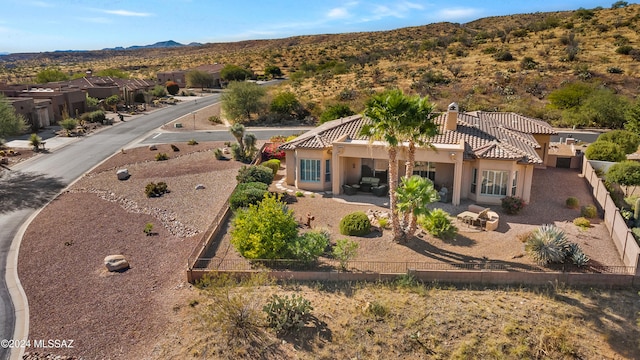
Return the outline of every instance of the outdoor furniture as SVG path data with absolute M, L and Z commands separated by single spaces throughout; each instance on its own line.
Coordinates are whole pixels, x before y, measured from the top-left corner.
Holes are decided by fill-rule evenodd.
M 389 189 L 388 184 L 380 184 L 382 185 L 372 187 L 371 190 L 373 194 L 379 197 L 382 197 L 387 195 Z
M 342 186 L 344 194 L 349 195 L 356 195 L 358 190 L 358 189 L 350 185 L 344 184 Z
M 461 221 L 466 224 L 480 227 L 483 230 L 487 231 L 491 231 L 496 230 L 499 224 L 499 215 L 491 210 L 490 208 L 486 208 L 476 205 L 469 205 L 468 210 L 461 213 L 457 215 L 457 219 Z
M 366 192 L 370 192 L 373 187 L 379 186 L 380 179 L 373 177 L 362 177 L 360 183 L 361 190 Z

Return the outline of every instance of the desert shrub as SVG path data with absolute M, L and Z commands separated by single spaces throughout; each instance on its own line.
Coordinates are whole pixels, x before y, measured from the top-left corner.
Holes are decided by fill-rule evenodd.
M 232 210 L 236 210 L 240 208 L 245 208 L 252 204 L 256 204 L 260 202 L 268 191 L 268 185 L 260 182 L 251 182 L 247 183 L 239 183 L 229 198 L 229 205 Z
M 223 122 L 220 116 L 214 115 L 210 116 L 207 120 L 213 124 L 222 124 Z
M 291 258 L 288 245 L 298 237 L 298 224 L 292 211 L 275 195 L 268 194 L 257 204 L 244 208 L 238 209 L 232 221 L 231 242 L 239 253 L 246 258 L 255 259 L 276 259 Z
M 301 260 L 306 263 L 311 263 L 316 261 L 320 255 L 322 255 L 329 244 L 330 234 L 327 230 L 312 230 L 297 237 L 289 246 L 289 251 L 293 259 Z
M 578 208 L 579 204 L 579 200 L 575 197 L 568 197 L 565 202 L 566 206 L 569 208 L 574 209 Z
M 341 235 L 363 236 L 369 234 L 371 225 L 370 221 L 367 215 L 363 211 L 358 211 L 347 215 L 341 219 L 339 227 Z
M 640 228 L 636 227 L 635 227 L 631 229 L 633 235 L 637 242 L 640 244 Z
M 280 168 L 281 163 L 280 160 L 276 159 L 271 159 L 262 163 L 261 164 L 261 165 L 269 168 L 272 169 L 274 176 Z
M 533 232 L 525 245 L 525 250 L 534 261 L 542 265 L 546 265 L 550 263 L 563 263 L 565 256 L 564 249 L 568 244 L 567 238 L 564 232 L 558 228 L 552 225 L 544 224 Z
M 178 147 L 176 145 L 172 144 L 170 146 L 172 150 L 172 151 L 177 152 L 179 152 L 180 151 Z
M 304 193 L 301 191 L 296 191 L 295 196 L 298 197 L 304 197 Z
M 515 196 L 507 196 L 501 199 L 501 204 L 502 208 L 505 213 L 513 215 L 517 214 L 524 208 L 526 204 L 522 198 Z
M 300 330 L 310 319 L 312 307 L 310 302 L 301 296 L 294 294 L 290 298 L 286 295 L 282 297 L 274 293 L 263 309 L 267 316 L 268 325 L 275 330 L 277 334 L 285 334 L 293 330 Z
M 255 166 L 243 166 L 238 172 L 236 179 L 238 183 L 255 182 L 261 182 L 266 184 L 270 184 L 273 180 L 274 176 L 272 169 L 261 165 Z
M 333 257 L 338 260 L 342 269 L 345 270 L 349 261 L 353 259 L 357 254 L 357 250 L 360 245 L 356 242 L 345 238 L 337 240 L 332 252 Z
M 155 160 L 158 161 L 164 161 L 169 159 L 168 155 L 165 153 L 158 153 L 157 155 L 156 153 Z
M 368 302 L 365 308 L 365 313 L 372 316 L 377 320 L 381 320 L 387 316 L 389 312 L 389 310 L 387 306 L 378 301 L 373 301 L 369 303 Z
M 501 51 L 497 53 L 494 55 L 494 59 L 497 61 L 513 61 L 514 59 L 513 55 L 508 51 L 504 50 L 506 51 Z
M 143 231 L 147 236 L 151 236 L 152 235 L 153 225 L 152 223 L 146 223 L 144 228 Z
M 579 245 L 575 243 L 570 243 L 565 249 L 565 261 L 569 261 L 575 265 L 581 267 L 587 264 L 590 260 L 588 256 L 584 253 Z
M 165 182 L 160 182 L 156 184 L 157 183 L 150 182 L 152 183 L 148 183 L 145 187 L 145 193 L 147 197 L 158 197 L 163 195 L 164 194 L 169 192 L 167 185 Z
M 172 81 L 168 81 L 165 85 L 166 88 L 168 93 L 171 95 L 175 95 L 179 93 L 179 86 L 176 82 Z
M 225 157 L 223 152 L 222 149 L 218 148 L 217 147 L 214 151 L 214 155 L 217 160 L 226 160 L 227 158 Z
M 582 206 L 581 209 L 581 216 L 591 219 L 592 218 L 596 218 L 597 216 L 597 210 L 595 206 L 593 205 L 588 205 L 586 206 Z
M 624 70 L 619 67 L 613 66 L 611 67 L 607 67 L 607 71 L 608 73 L 617 74 L 623 74 L 624 72 Z
M 591 224 L 590 220 L 584 217 L 578 217 L 573 220 L 573 224 L 581 228 L 582 229 L 586 229 L 590 227 L 591 225 Z
M 636 152 L 640 143 L 640 135 L 628 130 L 612 130 L 602 134 L 597 138 L 597 142 L 604 141 L 613 143 L 619 146 L 626 154 L 630 154 Z
M 338 103 L 340 104 L 330 105 L 324 110 L 320 116 L 319 122 L 322 123 L 333 120 L 353 115 L 356 114 L 350 108 L 347 104 Z
M 386 229 L 389 223 L 389 219 L 385 217 L 381 217 L 377 219 L 379 227 L 382 229 Z
M 67 118 L 59 121 L 58 124 L 65 130 L 67 135 L 69 135 L 71 131 L 75 129 L 77 127 L 78 123 L 76 119 L 71 118 Z
M 616 53 L 624 55 L 629 55 L 633 49 L 634 48 L 630 45 L 622 45 L 615 49 Z
M 431 211 L 428 215 L 420 216 L 418 219 L 418 224 L 426 230 L 432 235 L 438 238 L 445 239 L 451 239 L 456 236 L 458 229 L 453 225 L 447 212 L 438 208 Z
M 104 121 L 102 120 L 106 120 L 106 116 L 103 110 L 98 110 L 86 113 L 85 113 L 80 116 L 80 120 L 93 123 L 100 123 Z
M 266 159 L 275 159 L 282 160 L 284 159 L 286 155 L 284 151 L 277 148 L 282 144 L 280 143 L 269 143 L 271 144 L 267 144 L 263 150 L 263 157 Z
M 190 139 L 187 144 L 190 145 L 196 145 L 199 143 L 194 139 Z

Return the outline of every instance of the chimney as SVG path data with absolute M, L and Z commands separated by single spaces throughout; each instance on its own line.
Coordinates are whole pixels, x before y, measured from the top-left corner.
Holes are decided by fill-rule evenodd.
M 446 130 L 455 131 L 457 127 L 458 109 L 458 104 L 454 102 L 448 106 L 444 130 L 445 129 Z

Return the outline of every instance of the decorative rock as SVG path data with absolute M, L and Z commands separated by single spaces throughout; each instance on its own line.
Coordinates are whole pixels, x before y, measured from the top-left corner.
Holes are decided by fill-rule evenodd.
M 123 255 L 110 255 L 106 257 L 105 256 L 104 263 L 105 265 L 110 272 L 114 272 L 128 269 L 129 268 L 129 264 L 128 262 Z
M 118 170 L 117 171 L 117 176 L 118 180 L 127 180 L 130 176 L 128 169 L 120 169 Z
M 198 184 L 195 186 L 195 190 L 200 190 L 205 189 L 205 186 L 202 184 Z
M 157 146 L 155 145 L 150 145 L 149 148 L 149 150 L 153 151 L 157 150 Z

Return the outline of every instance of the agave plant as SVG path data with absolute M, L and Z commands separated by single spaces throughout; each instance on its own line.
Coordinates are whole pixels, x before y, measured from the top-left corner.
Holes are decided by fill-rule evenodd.
M 567 246 L 567 251 L 566 258 L 572 260 L 573 264 L 579 267 L 585 266 L 589 262 L 590 258 L 584 253 L 578 244 L 574 243 L 570 243 L 568 247 Z
M 549 224 L 545 224 L 533 232 L 525 245 L 525 249 L 532 259 L 541 265 L 545 265 L 551 263 L 560 263 L 564 262 L 569 245 L 566 235 L 561 229 Z

